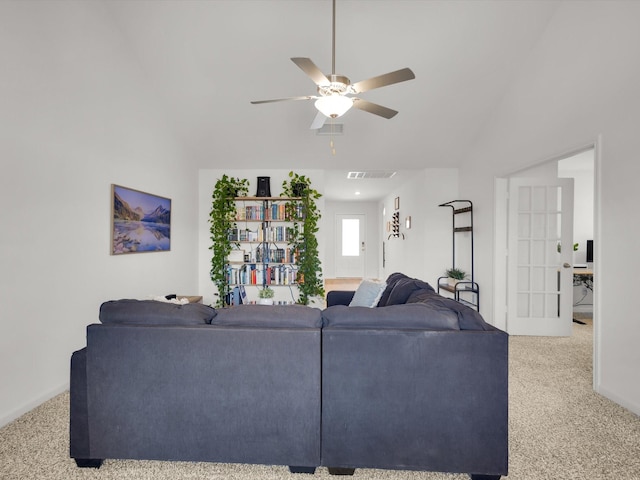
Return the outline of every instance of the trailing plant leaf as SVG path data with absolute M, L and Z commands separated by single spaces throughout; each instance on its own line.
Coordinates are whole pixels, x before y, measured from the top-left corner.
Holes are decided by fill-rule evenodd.
M 298 269 L 298 287 L 300 293 L 298 303 L 308 305 L 312 296 L 324 296 L 321 263 L 319 259 L 318 244 L 316 234 L 319 230 L 318 223 L 321 217 L 316 201 L 321 198 L 321 194 L 311 187 L 311 180 L 303 175 L 299 175 L 291 171 L 288 180 L 283 181 L 282 188 L 282 196 L 295 198 L 286 202 L 286 210 L 287 218 L 293 222 L 293 226 L 288 228 L 289 238 L 289 245 L 297 254 L 296 262 Z
M 239 243 L 230 241 L 231 230 L 236 227 L 236 210 L 235 197 L 246 196 L 248 192 L 249 180 L 233 177 L 229 177 L 225 174 L 216 183 L 212 195 L 212 207 L 210 213 L 210 236 L 212 243 L 211 247 L 212 253 L 210 277 L 217 289 L 216 307 L 224 307 L 225 299 L 230 290 L 227 281 L 228 256 L 233 246 L 239 247 Z

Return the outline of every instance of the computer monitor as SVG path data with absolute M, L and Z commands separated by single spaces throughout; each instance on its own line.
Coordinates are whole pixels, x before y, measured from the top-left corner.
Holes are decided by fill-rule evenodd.
M 586 243 L 586 262 L 589 263 L 593 263 L 593 240 L 587 240 Z

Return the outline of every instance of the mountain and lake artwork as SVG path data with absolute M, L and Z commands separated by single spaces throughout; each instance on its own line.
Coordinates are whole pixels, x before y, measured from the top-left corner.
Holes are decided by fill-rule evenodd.
M 166 198 L 112 184 L 112 246 L 111 253 L 115 255 L 129 253 L 169 251 L 170 247 L 171 199 Z

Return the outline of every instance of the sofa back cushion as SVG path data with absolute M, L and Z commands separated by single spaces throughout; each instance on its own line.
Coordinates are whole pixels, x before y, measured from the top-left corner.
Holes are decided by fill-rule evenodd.
M 487 324 L 479 312 L 451 298 L 444 297 L 434 292 L 432 288 L 429 290 L 417 290 L 413 292 L 407 300 L 407 305 L 420 303 L 448 309 L 456 312 L 459 319 L 459 325 L 461 330 L 490 330 L 493 328 Z
M 386 281 L 386 286 L 381 296 L 377 306 L 380 307 L 386 306 L 390 295 L 397 281 L 404 278 L 408 278 L 406 275 L 398 272 L 389 275 Z
M 340 305 L 329 307 L 322 312 L 324 327 L 372 328 L 370 329 L 412 329 L 435 330 L 459 330 L 458 317 L 457 313 L 445 307 L 420 303 L 404 305 L 395 305 L 371 309 L 366 307 L 351 307 Z
M 216 310 L 209 306 L 198 303 L 191 303 L 182 305 L 151 300 L 122 299 L 104 302 L 100 307 L 99 320 L 104 324 L 137 324 L 160 325 L 195 325 L 211 323 L 211 319 L 216 316 Z
M 320 309 L 299 305 L 265 305 L 250 304 L 246 305 L 241 305 L 229 308 L 219 309 L 216 316 L 211 322 L 212 325 L 225 326 L 258 327 L 279 328 L 321 328 L 322 324 L 322 314 Z
M 397 280 L 387 300 L 386 306 L 394 305 L 405 304 L 412 293 L 418 290 L 425 290 L 435 292 L 433 288 L 427 283 L 421 280 L 405 277 L 407 278 L 401 278 Z

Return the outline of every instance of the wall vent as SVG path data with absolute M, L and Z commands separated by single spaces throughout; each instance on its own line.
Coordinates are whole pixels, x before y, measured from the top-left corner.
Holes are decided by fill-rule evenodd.
M 344 135 L 343 128 L 344 125 L 340 123 L 335 123 L 331 124 L 331 122 L 327 122 L 320 128 L 316 130 L 316 135 L 329 136 L 331 135 L 336 136 Z
M 393 177 L 397 172 L 395 171 L 388 171 L 379 170 L 375 171 L 354 172 L 350 172 L 346 175 L 348 179 L 388 179 Z

